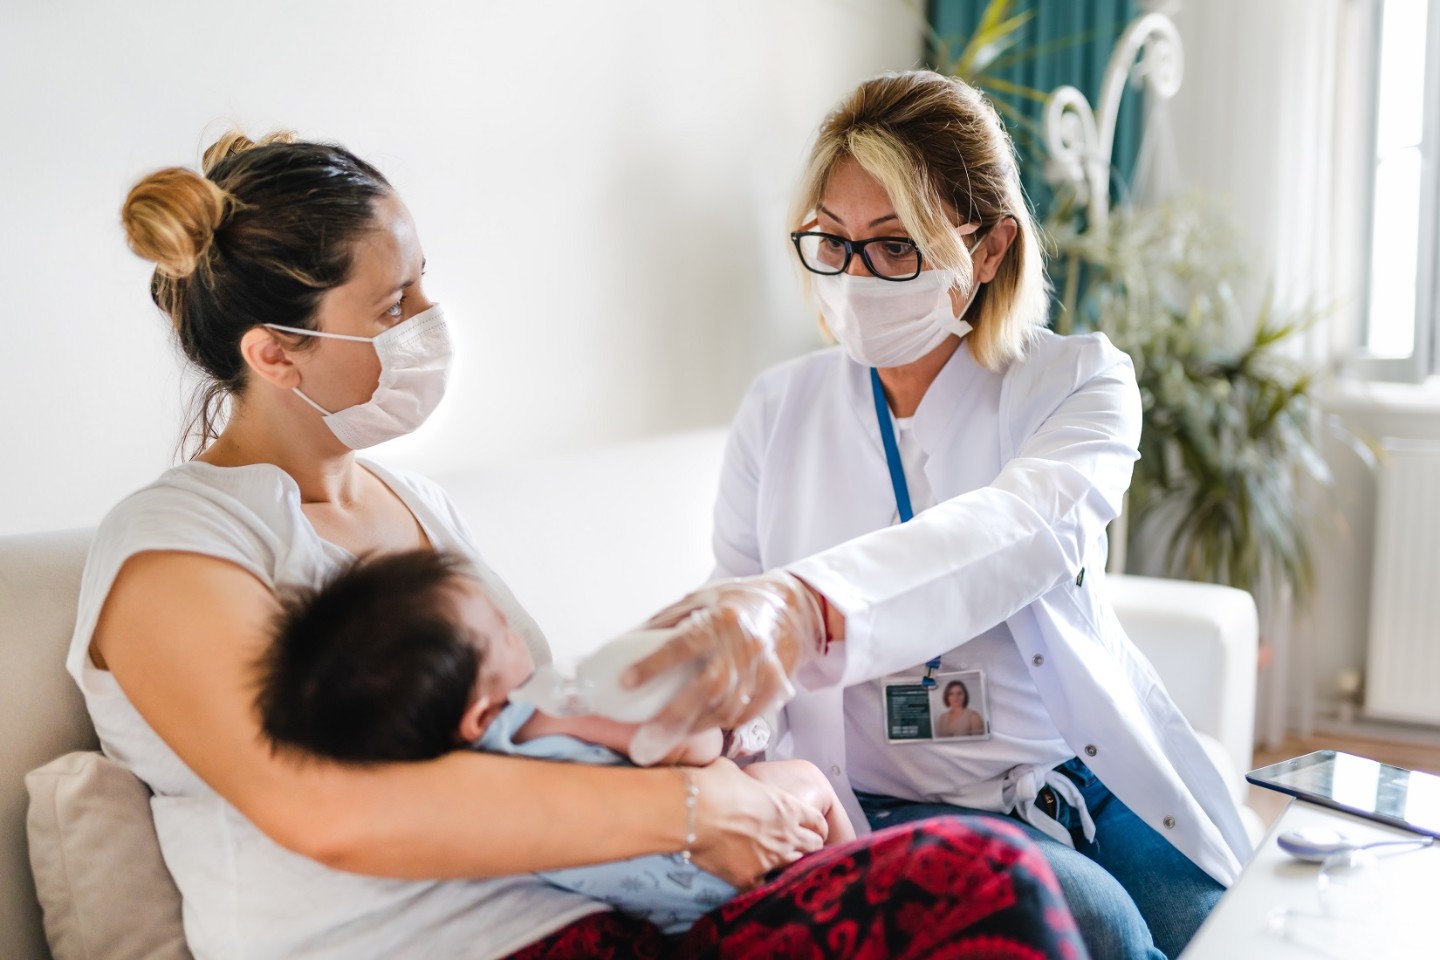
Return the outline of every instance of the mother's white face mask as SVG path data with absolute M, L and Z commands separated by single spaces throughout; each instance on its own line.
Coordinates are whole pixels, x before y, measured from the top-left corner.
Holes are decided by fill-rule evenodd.
M 975 283 L 957 317 L 949 294 L 958 279 L 950 270 L 936 269 L 923 271 L 911 281 L 893 281 L 848 273 L 811 276 L 812 286 L 829 329 L 852 359 L 865 366 L 893 368 L 916 361 L 936 348 L 950 334 L 963 338 L 974 327 L 963 319 L 978 292 L 979 283 Z M 970 247 L 972 254 L 983 240 Z
M 444 315 L 439 305 L 434 305 L 372 338 L 267 324 L 267 328 L 305 336 L 371 343 L 382 367 L 377 386 L 369 400 L 335 412 L 326 410 L 296 387 L 292 391 L 323 415 L 324 422 L 341 443 L 353 450 L 363 449 L 413 432 L 429 417 L 445 393 L 452 348 Z

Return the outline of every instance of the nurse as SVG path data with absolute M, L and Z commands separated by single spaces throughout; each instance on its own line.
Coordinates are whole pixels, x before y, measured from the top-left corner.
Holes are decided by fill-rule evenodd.
M 1251 845 L 1225 784 L 1151 667 L 1124 634 L 1105 595 L 1106 525 L 1118 515 L 1137 453 L 1142 411 L 1131 361 L 1101 334 L 1061 337 L 1046 330 L 1048 300 L 1039 237 L 1022 192 L 1013 146 L 995 111 L 977 91 L 956 79 L 925 71 L 882 76 L 863 83 L 823 121 L 791 211 L 793 250 L 836 346 L 763 372 L 745 396 L 733 424 L 716 509 L 714 581 L 653 621 L 681 624 L 682 635 L 635 670 L 637 680 L 686 658 L 703 661 L 701 677 L 651 728 L 656 735 L 733 716 L 736 701 L 760 705 L 799 690 L 780 710 L 775 756 L 808 758 L 829 774 L 856 823 L 878 827 L 951 813 L 1018 820 L 1040 841 L 1095 957 L 1176 957 L 1235 876 Z M 957 680 L 984 703 L 984 732 L 935 736 L 942 690 Z

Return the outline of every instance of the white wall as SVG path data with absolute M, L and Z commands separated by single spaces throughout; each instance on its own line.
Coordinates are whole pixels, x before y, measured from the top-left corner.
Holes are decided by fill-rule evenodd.
M 158 166 L 189 164 L 232 121 L 255 135 L 277 127 L 343 143 L 382 168 L 416 215 L 429 262 L 427 288 L 455 322 L 459 356 L 450 396 L 423 432 L 379 450 L 383 458 L 432 472 L 728 420 L 747 381 L 762 367 L 820 342 L 787 260 L 783 211 L 810 136 L 825 111 L 861 78 L 919 63 L 920 29 L 904 0 L 652 0 L 248 2 L 74 0 L 0 4 L 0 268 L 7 300 L 0 364 L 0 535 L 95 523 L 110 504 L 172 463 L 186 394 L 167 324 L 147 299 L 148 266 L 126 250 L 117 214 L 125 193 L 138 176 Z

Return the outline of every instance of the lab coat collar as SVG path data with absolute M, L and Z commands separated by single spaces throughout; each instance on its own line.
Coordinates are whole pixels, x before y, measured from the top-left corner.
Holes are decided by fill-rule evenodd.
M 915 436 L 922 450 L 933 460 L 957 436 L 965 432 L 956 428 L 955 420 L 963 415 L 967 406 L 972 403 L 984 380 L 995 375 L 981 367 L 975 360 L 966 342 L 962 341 L 925 393 L 916 411 L 913 426 Z
M 877 457 L 882 466 L 886 463 L 883 443 L 878 425 L 868 367 L 856 362 L 837 347 L 845 390 L 851 410 L 857 420 L 861 433 L 866 439 L 868 449 Z
M 981 367 L 974 358 L 966 342 L 962 342 L 939 372 L 920 402 L 913 420 L 914 437 L 927 456 L 926 475 L 937 497 L 942 499 L 955 482 L 946 467 L 958 462 L 949 452 L 956 438 L 965 434 L 954 422 L 979 401 L 987 382 L 1003 375 Z M 841 351 L 840 356 L 851 407 L 873 452 L 883 464 L 885 455 L 876 417 L 868 367 L 858 364 Z

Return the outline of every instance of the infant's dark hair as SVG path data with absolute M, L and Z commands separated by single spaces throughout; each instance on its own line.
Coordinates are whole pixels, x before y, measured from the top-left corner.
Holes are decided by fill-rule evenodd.
M 366 762 L 421 760 L 437 757 L 459 747 L 457 728 L 474 690 L 481 655 L 456 614 L 456 601 L 445 592 L 473 572 L 461 558 L 427 549 L 362 557 L 319 587 L 282 590 L 272 643 L 258 663 L 257 703 L 263 731 L 276 747 L 292 747 L 341 761 Z

